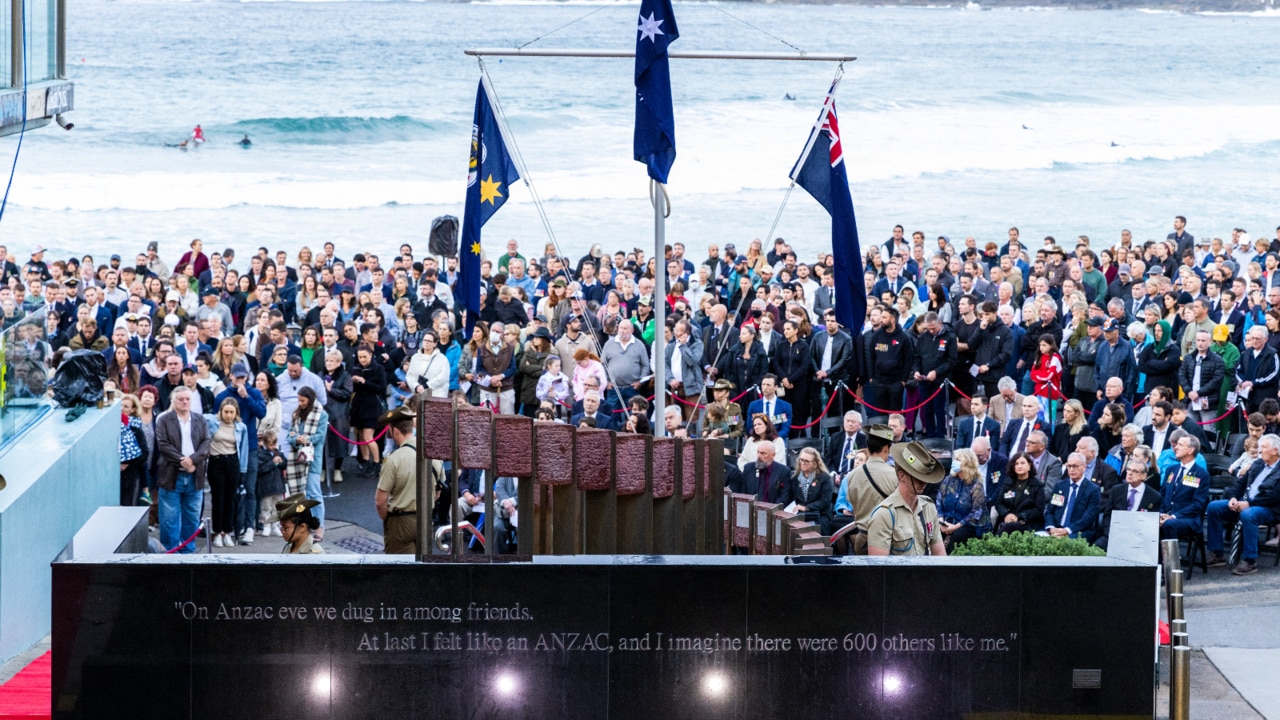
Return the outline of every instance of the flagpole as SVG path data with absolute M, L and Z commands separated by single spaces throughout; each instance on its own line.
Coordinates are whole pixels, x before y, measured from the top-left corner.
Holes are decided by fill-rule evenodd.
M 667 270 L 665 256 L 665 232 L 666 200 L 665 185 L 651 179 L 650 185 L 655 215 L 655 284 L 653 301 L 655 310 L 654 357 L 652 364 L 655 390 L 655 410 L 654 437 L 665 437 L 665 398 L 667 387 L 665 360 L 665 328 L 666 310 L 665 306 Z

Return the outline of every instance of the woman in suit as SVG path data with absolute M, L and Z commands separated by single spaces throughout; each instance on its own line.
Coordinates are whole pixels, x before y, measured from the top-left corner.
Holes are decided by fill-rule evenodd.
M 758 386 L 760 380 L 768 371 L 768 359 L 761 344 L 757 339 L 757 330 L 749 325 L 743 325 L 740 330 L 739 344 L 726 353 L 721 362 L 722 367 L 721 376 L 730 380 L 737 387 L 746 389 Z
M 805 520 L 817 523 L 823 536 L 830 535 L 830 530 L 832 511 L 832 500 L 834 496 L 834 484 L 819 453 L 813 447 L 806 447 L 800 451 L 792 482 L 792 496 L 796 505 L 795 512 L 804 514 Z
M 809 391 L 813 372 L 809 343 L 800 335 L 800 326 L 792 320 L 787 320 L 783 325 L 783 336 L 784 340 L 770 358 L 771 369 L 779 378 L 780 387 L 785 390 L 786 397 L 801 400 L 793 403 L 793 424 L 806 424 L 809 420 Z
M 1018 453 L 1010 460 L 995 503 L 997 534 L 1024 531 L 1035 531 L 1043 529 L 1045 496 L 1043 481 L 1036 476 L 1032 459 L 1025 453 Z

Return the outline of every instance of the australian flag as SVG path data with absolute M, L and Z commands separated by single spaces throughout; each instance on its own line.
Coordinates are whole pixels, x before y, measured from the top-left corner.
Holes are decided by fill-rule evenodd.
M 833 83 L 803 152 L 789 176 L 816 199 L 830 214 L 832 221 L 832 251 L 834 258 L 835 309 L 838 322 L 854 335 L 861 333 L 865 320 L 867 302 L 863 274 L 862 256 L 840 139 L 834 97 L 836 86 Z
M 487 87 L 482 78 L 478 88 L 472 134 L 465 206 L 459 250 L 459 275 L 455 291 L 467 313 L 467 335 L 480 315 L 481 272 L 481 228 L 507 200 L 510 185 L 520 178 L 508 151 L 491 104 Z
M 646 163 L 651 178 L 665 184 L 675 157 L 674 118 L 667 51 L 668 45 L 679 37 L 670 0 L 642 0 L 639 16 L 638 35 L 635 55 L 636 119 L 634 137 L 634 156 L 637 161 Z

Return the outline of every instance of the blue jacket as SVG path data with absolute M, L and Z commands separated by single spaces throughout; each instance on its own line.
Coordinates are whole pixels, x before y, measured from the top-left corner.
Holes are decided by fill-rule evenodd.
M 779 436 L 783 438 L 788 438 L 793 417 L 792 412 L 792 407 L 787 401 L 775 396 L 773 411 L 771 419 Z M 750 403 L 747 412 L 748 416 L 747 420 L 748 428 L 750 427 L 750 418 L 757 414 L 764 413 L 764 399 L 759 399 Z
M 1069 477 L 1064 477 L 1054 488 L 1050 500 L 1045 507 L 1045 528 L 1065 528 L 1070 530 L 1070 537 L 1083 537 L 1091 543 L 1096 536 L 1101 503 L 1101 490 L 1097 485 L 1084 479 L 1080 481 L 1076 497 L 1072 506 L 1070 517 L 1064 517 L 1072 483 Z
M 238 420 L 235 425 L 237 457 L 241 474 L 248 472 L 250 450 L 256 450 L 256 447 L 251 447 L 248 442 L 248 431 L 246 425 Z M 217 415 L 211 414 L 202 415 L 206 423 L 210 439 L 216 433 L 220 425 L 220 421 Z
M 1174 465 L 1164 473 L 1161 488 L 1163 499 L 1161 509 L 1162 514 L 1172 515 L 1178 518 L 1198 519 L 1206 508 L 1209 500 L 1210 479 L 1208 473 L 1197 464 L 1193 464 L 1189 472 L 1184 474 L 1181 464 Z

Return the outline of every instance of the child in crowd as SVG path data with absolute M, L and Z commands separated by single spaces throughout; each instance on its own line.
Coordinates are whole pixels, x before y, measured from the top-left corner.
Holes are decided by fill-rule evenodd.
M 1061 356 L 1057 350 L 1057 345 L 1052 335 L 1047 334 L 1039 336 L 1037 356 L 1030 371 L 1030 377 L 1034 385 L 1034 394 L 1039 401 L 1044 415 L 1052 422 L 1056 421 L 1053 410 L 1055 401 L 1066 400 L 1061 391 L 1064 364 Z
M 279 537 L 279 526 L 272 519 L 275 515 L 275 505 L 277 501 L 283 500 L 285 488 L 284 473 L 287 462 L 284 456 L 277 448 L 277 435 L 273 432 L 264 432 L 259 434 L 257 489 L 258 493 L 259 521 L 262 525 L 262 536 L 269 536 L 274 533 Z

